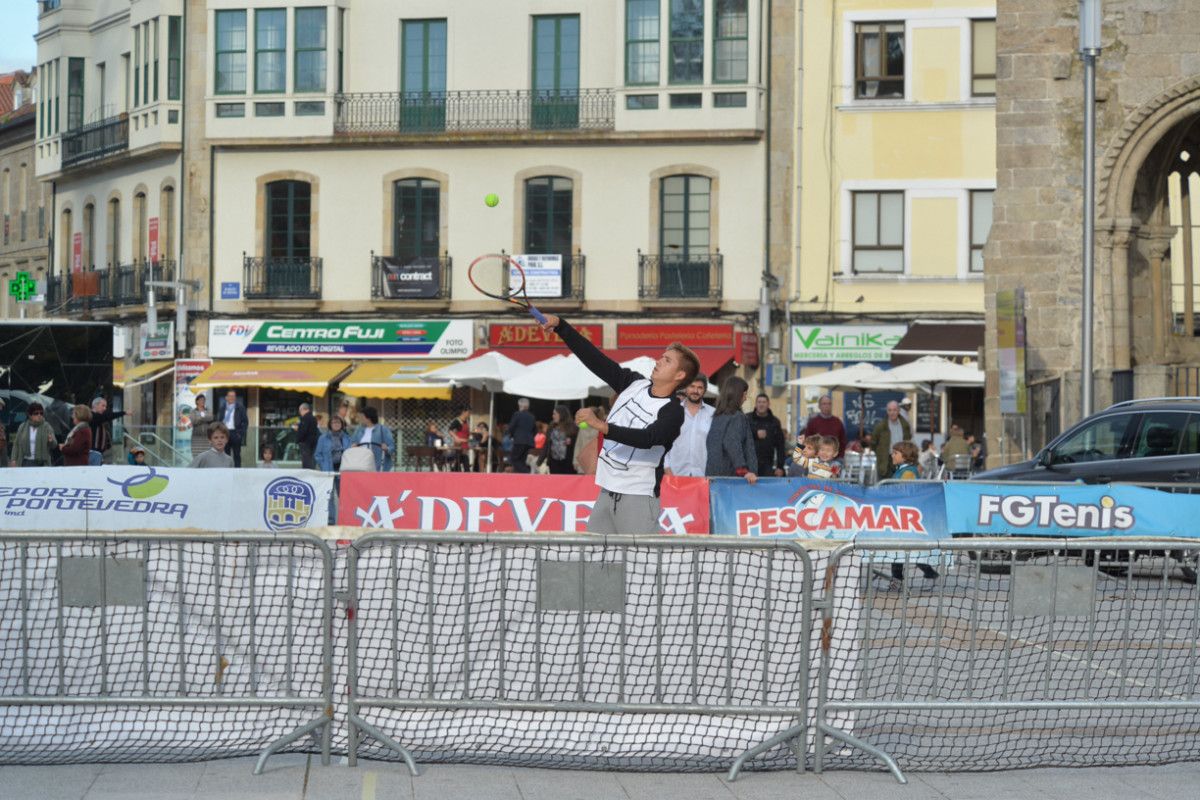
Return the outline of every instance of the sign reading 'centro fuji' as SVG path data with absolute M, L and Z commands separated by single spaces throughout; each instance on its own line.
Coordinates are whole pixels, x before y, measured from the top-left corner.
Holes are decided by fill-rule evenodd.
M 302 321 L 214 320 L 209 327 L 209 356 L 216 358 L 257 357 L 336 358 L 408 358 L 459 359 L 467 357 L 473 348 L 471 320 L 415 321 Z
M 893 349 L 907 331 L 907 325 L 795 325 L 792 330 L 792 344 L 793 360 L 799 362 L 874 362 L 889 361 Z

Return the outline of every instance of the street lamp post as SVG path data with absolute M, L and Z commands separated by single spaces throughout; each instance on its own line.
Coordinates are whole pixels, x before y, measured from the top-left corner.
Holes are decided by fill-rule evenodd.
M 1082 322 L 1080 375 L 1081 389 L 1081 417 L 1088 417 L 1094 410 L 1093 362 L 1094 310 L 1094 240 L 1095 208 L 1095 77 L 1096 61 L 1101 49 L 1100 39 L 1102 15 L 1101 0 L 1079 0 L 1079 50 L 1083 63 L 1083 102 L 1084 110 L 1082 284 L 1081 311 Z

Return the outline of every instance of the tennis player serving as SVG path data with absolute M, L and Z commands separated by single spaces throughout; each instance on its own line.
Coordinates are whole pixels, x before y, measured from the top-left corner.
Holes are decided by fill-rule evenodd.
M 675 391 L 690 384 L 699 370 L 699 360 L 691 350 L 679 343 L 671 344 L 658 359 L 649 379 L 639 373 L 621 366 L 606 356 L 565 321 L 552 314 L 547 314 L 543 329 L 557 334 L 592 373 L 608 384 L 617 394 L 606 420 L 601 420 L 590 407 L 576 412 L 576 422 L 590 425 L 605 437 L 597 462 L 596 479 L 600 492 L 588 522 L 588 532 L 611 534 L 659 534 L 660 492 L 664 459 L 680 432 L 683 422 L 683 407 L 675 398 Z

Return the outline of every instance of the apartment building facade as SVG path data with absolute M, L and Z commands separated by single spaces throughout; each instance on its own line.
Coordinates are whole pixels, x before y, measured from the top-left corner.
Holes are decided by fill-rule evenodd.
M 795 372 L 801 376 L 857 360 L 879 360 L 884 367 L 926 353 L 974 361 L 983 342 L 984 283 L 982 250 L 989 233 L 996 180 L 995 141 L 995 2 L 950 4 L 904 0 L 821 1 L 804 3 L 803 37 L 798 43 L 803 81 L 796 192 L 799 237 L 790 296 L 790 351 Z M 926 398 L 918 396 L 920 434 L 933 435 L 951 419 L 977 432 L 983 424 L 981 392 L 955 392 L 930 416 Z M 892 393 L 868 395 L 867 421 L 878 417 Z M 847 396 L 846 416 L 855 422 L 860 414 L 855 396 Z
M 44 188 L 36 179 L 34 164 L 36 74 L 17 72 L 0 76 L 0 220 L 3 224 L 0 245 L 0 318 L 20 316 L 21 312 L 16 299 L 8 291 L 9 282 L 22 272 L 45 285 L 47 257 L 46 213 L 48 198 Z M 24 306 L 36 310 L 34 301 Z

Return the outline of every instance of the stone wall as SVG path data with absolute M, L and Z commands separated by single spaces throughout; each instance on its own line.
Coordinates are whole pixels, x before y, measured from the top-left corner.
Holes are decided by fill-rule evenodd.
M 1063 378 L 1062 428 L 1079 419 L 1080 312 L 1082 236 L 1083 65 L 1078 54 L 1077 0 L 999 0 L 997 7 L 997 188 L 994 223 L 985 253 L 988 387 L 986 409 L 988 431 L 1001 431 L 996 366 L 995 294 L 998 290 L 1024 287 L 1026 294 L 1028 379 L 1032 382 Z M 1170 127 L 1153 121 L 1155 109 L 1184 93 L 1180 88 L 1200 72 L 1200 16 L 1194 0 L 1105 0 L 1102 39 L 1104 46 L 1097 68 L 1097 224 L 1094 358 L 1096 408 L 1102 408 L 1111 400 L 1111 371 L 1131 368 L 1145 373 L 1144 387 L 1134 386 L 1138 394 L 1161 384 L 1161 370 L 1149 369 L 1172 348 L 1151 346 L 1165 330 L 1152 326 L 1155 310 L 1149 286 L 1172 232 L 1154 212 L 1158 198 L 1133 198 L 1136 173 L 1146 169 L 1148 148 Z

